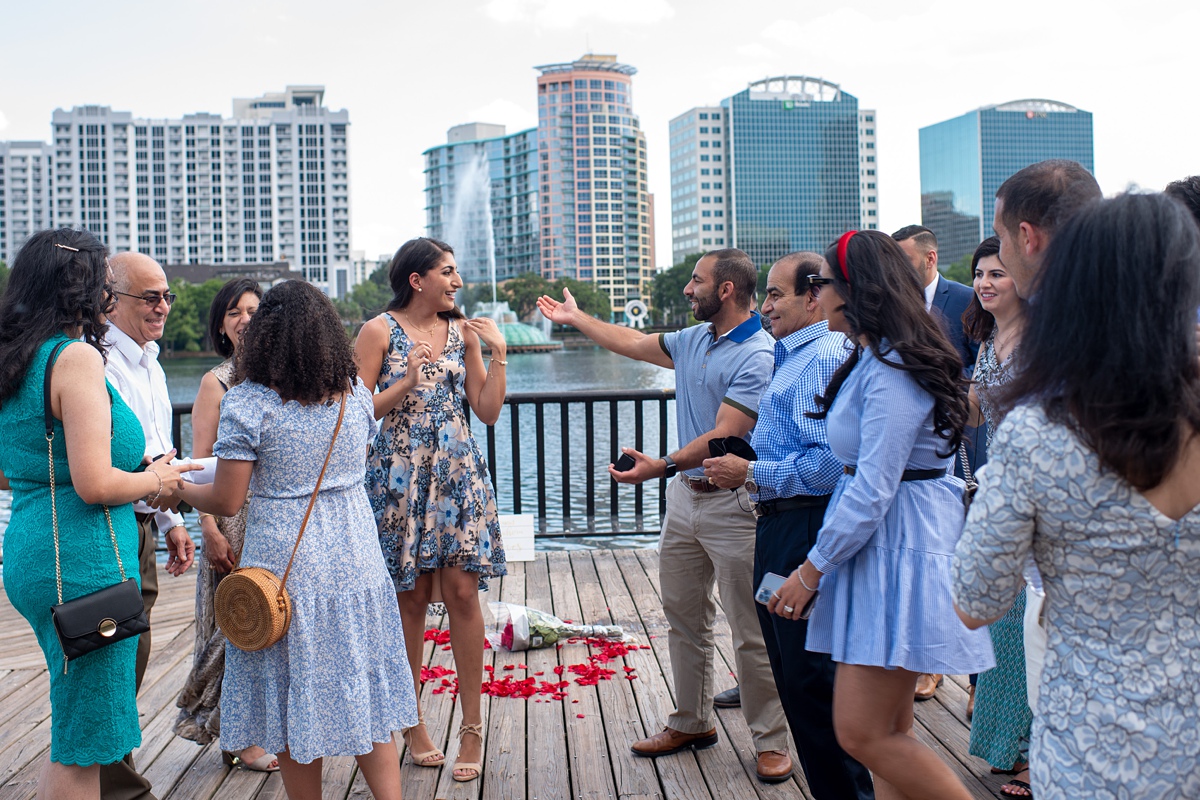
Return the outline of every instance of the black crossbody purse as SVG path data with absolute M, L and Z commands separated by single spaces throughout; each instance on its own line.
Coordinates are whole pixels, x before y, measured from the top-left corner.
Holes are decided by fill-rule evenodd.
M 121 580 L 117 584 L 66 602 L 62 601 L 62 586 L 53 448 L 54 432 L 50 395 L 51 374 L 56 355 L 68 342 L 62 342 L 52 350 L 46 366 L 44 382 L 44 419 L 48 451 L 58 604 L 51 607 L 52 618 L 64 655 L 63 674 L 67 674 L 68 662 L 111 644 L 149 631 L 149 624 L 140 590 L 135 578 L 126 578 L 108 506 L 103 507 Z

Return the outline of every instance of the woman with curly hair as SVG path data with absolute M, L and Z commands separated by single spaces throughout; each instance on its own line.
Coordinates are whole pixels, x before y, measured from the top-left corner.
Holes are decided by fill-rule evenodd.
M 845 473 L 833 494 L 817 543 L 768 604 L 769 611 L 796 620 L 813 601 L 806 646 L 813 651 L 830 653 L 837 666 L 833 708 L 835 732 L 844 749 L 873 772 L 877 798 L 930 798 L 967 800 L 970 796 L 946 763 L 911 736 L 917 675 L 978 672 L 993 665 L 986 631 L 970 631 L 955 618 L 948 571 L 963 522 L 962 482 L 948 473 L 968 416 L 967 389 L 960 358 L 935 319 L 925 310 L 923 290 L 905 254 L 890 237 L 877 231 L 847 232 L 826 253 L 819 277 L 812 279 L 831 330 L 845 333 L 857 346 L 818 399 L 833 452 L 845 465 Z
M 388 273 L 394 295 L 387 311 L 364 325 L 356 344 L 356 354 L 366 385 L 377 389 L 374 408 L 383 425 L 369 455 L 368 484 L 382 547 L 394 584 L 407 636 L 408 655 L 415 679 L 419 677 L 426 612 L 437 580 L 447 612 L 463 710 L 459 752 L 452 776 L 460 782 L 478 779 L 482 769 L 482 734 L 480 696 L 483 667 L 483 621 L 478 595 L 488 577 L 506 574 L 495 501 L 485 460 L 471 432 L 463 401 L 488 425 L 498 418 L 505 395 L 505 342 L 493 319 L 465 319 L 455 304 L 455 294 L 462 285 L 450 245 L 433 239 L 417 238 L 405 243 L 394 256 Z M 422 721 L 404 734 L 411 759 L 417 766 L 440 767 L 446 759 Z M 479 339 L 491 348 L 491 362 L 485 368 Z
M 126 577 L 138 578 L 138 535 L 131 502 L 143 498 L 163 504 L 179 493 L 182 473 L 195 467 L 169 464 L 173 450 L 138 473 L 146 445 L 138 419 L 105 379 L 102 339 L 114 303 L 104 245 L 88 231 L 45 230 L 30 237 L 18 252 L 0 306 L 0 462 L 0 488 L 13 490 L 12 513 L 3 542 L 3 583 L 10 601 L 32 626 L 49 668 L 52 749 L 38 782 L 38 797 L 73 800 L 100 797 L 100 765 L 118 762 L 141 743 L 135 692 L 136 637 L 119 641 L 66 663 L 52 619 L 51 607 L 115 585 Z M 44 416 L 47 399 L 53 417 L 52 474 Z M 51 535 L 53 515 L 61 540 Z
M 1031 553 L 1045 590 L 1046 649 L 1031 737 L 1032 793 L 1040 799 L 1119 797 L 1131 800 L 1200 796 L 1200 638 L 1195 612 L 1200 604 L 1200 370 L 1194 328 L 1200 301 L 1200 233 L 1185 209 L 1163 195 L 1130 194 L 1099 202 L 1066 222 L 1054 236 L 1041 269 L 1038 293 L 1031 301 L 1016 376 L 998 402 L 1008 412 L 998 429 L 955 558 L 953 577 L 958 613 L 969 626 L 986 625 L 1003 614 L 1024 589 L 1023 568 Z
M 192 670 L 177 700 L 180 711 L 174 728 L 177 735 L 204 745 L 220 735 L 219 702 L 225 663 L 225 638 L 216 624 L 213 605 L 216 588 L 222 577 L 233 569 L 244 540 L 247 505 L 231 518 L 204 513 L 198 516 L 204 543 L 198 561 L 196 601 L 196 636 Z M 258 309 L 263 293 L 258 283 L 247 277 L 229 281 L 219 289 L 210 306 L 208 332 L 213 348 L 226 359 L 203 376 L 192 410 L 193 458 L 211 458 L 218 431 L 221 401 L 230 388 L 235 385 L 235 356 L 242 332 Z M 222 751 L 223 760 L 231 766 L 256 771 L 278 771 L 278 762 L 273 755 L 254 745 L 240 752 Z
M 322 757 L 353 755 L 376 799 L 400 800 L 399 765 L 392 733 L 416 722 L 413 682 L 403 648 L 403 630 L 364 486 L 365 452 L 376 430 L 371 392 L 358 380 L 349 342 L 331 301 L 309 283 L 289 280 L 269 290 L 242 334 L 235 381 L 221 402 L 219 434 L 212 450 L 219 460 L 213 484 L 188 486 L 183 497 L 203 512 L 226 516 L 236 515 L 250 493 L 245 539 L 238 564 L 284 574 L 331 440 L 334 444 L 317 498 L 289 574 L 287 587 L 292 603 L 291 627 L 277 644 L 251 653 L 228 644 L 220 704 L 222 748 L 236 751 L 257 745 L 277 754 L 285 787 L 290 798 L 320 798 Z M 345 409 L 340 431 L 335 428 L 343 405 Z

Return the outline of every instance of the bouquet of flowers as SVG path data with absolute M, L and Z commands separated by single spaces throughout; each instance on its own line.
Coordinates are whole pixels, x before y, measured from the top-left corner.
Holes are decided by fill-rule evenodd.
M 623 641 L 626 635 L 619 625 L 588 625 L 568 623 L 549 613 L 523 606 L 509 603 L 491 602 L 487 605 L 494 619 L 487 637 L 493 647 L 509 651 L 520 651 L 548 647 L 572 638 L 590 638 Z

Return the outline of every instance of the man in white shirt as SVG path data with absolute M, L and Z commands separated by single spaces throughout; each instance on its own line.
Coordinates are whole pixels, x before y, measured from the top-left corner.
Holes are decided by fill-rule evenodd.
M 106 376 L 142 424 L 146 444 L 145 455 L 153 459 L 171 450 L 172 409 L 164 372 L 156 357 L 173 298 L 161 265 L 144 254 L 122 252 L 109 259 L 117 304 L 108 318 L 110 324 L 104 343 L 107 353 Z M 155 551 L 157 531 L 164 530 L 168 553 L 167 572 L 177 577 L 187 570 L 194 560 L 194 544 L 183 524 L 183 517 L 175 512 L 157 511 L 141 501 L 134 504 L 139 531 L 139 568 L 144 602 L 148 619 L 159 592 Z M 122 761 L 101 767 L 101 793 L 104 800 L 144 800 L 152 797 L 149 782 L 135 771 L 131 753 Z M 137 650 L 136 681 L 139 691 L 150 653 L 151 633 L 141 634 Z

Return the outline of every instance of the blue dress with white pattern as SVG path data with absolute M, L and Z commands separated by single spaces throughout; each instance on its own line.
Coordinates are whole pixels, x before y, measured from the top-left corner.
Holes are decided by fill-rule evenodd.
M 839 663 L 906 669 L 913 672 L 961 674 L 981 672 L 994 664 L 987 630 L 969 631 L 955 613 L 951 592 L 951 563 L 963 523 L 962 481 L 949 474 L 933 480 L 900 481 L 904 470 L 949 469 L 952 459 L 939 455 L 949 444 L 933 430 L 934 399 L 909 373 L 884 364 L 867 348 L 839 391 L 827 417 L 829 442 L 834 453 L 844 464 L 856 466 L 856 475 L 843 475 L 833 493 L 818 540 L 808 557 L 824 574 L 805 645 L 810 650 L 829 653 Z M 893 351 L 887 358 L 898 363 L 900 356 Z
M 1200 506 L 1175 521 L 1165 516 L 1127 482 L 1101 465 L 1098 456 L 1065 425 L 1050 420 L 1039 404 L 1014 408 L 998 428 L 956 556 L 954 583 L 958 606 L 975 618 L 987 619 L 1003 613 L 1024 588 L 1023 568 L 1031 551 L 1044 584 L 1047 643 L 1030 750 L 1031 782 L 1038 800 L 1200 798 Z
M 325 756 L 362 755 L 417 721 L 415 695 L 394 589 L 379 548 L 374 520 L 363 484 L 367 446 L 376 431 L 372 396 L 360 380 L 347 400 L 346 414 L 315 504 L 286 584 L 293 606 L 290 628 L 281 641 L 259 652 L 245 652 L 227 643 L 225 676 L 220 703 L 222 748 L 235 751 L 255 744 L 270 752 L 286 752 L 303 764 Z M 273 389 L 248 381 L 230 389 L 223 398 L 215 456 L 227 460 L 254 461 L 246 533 L 239 566 L 261 566 L 283 576 L 340 411 L 337 403 L 302 405 L 294 400 L 284 403 Z

